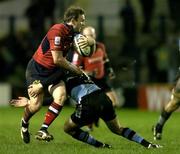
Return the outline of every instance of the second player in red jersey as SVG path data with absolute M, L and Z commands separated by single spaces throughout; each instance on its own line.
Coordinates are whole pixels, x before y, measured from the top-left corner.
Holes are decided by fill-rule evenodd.
M 107 58 L 108 60 L 104 44 L 99 42 L 97 42 L 96 45 L 96 50 L 91 57 L 84 57 L 80 56 L 76 53 L 74 53 L 73 60 L 73 64 L 77 65 L 78 66 L 82 66 L 82 68 L 87 74 L 92 76 L 97 79 L 100 79 L 104 77 L 105 76 L 105 72 L 104 63 L 106 60 Z

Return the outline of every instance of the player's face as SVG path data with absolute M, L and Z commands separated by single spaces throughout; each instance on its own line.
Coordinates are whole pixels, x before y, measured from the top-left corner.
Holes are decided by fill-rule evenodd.
M 74 21 L 74 31 L 77 32 L 81 32 L 83 28 L 85 25 L 85 15 L 80 15 L 78 19 Z

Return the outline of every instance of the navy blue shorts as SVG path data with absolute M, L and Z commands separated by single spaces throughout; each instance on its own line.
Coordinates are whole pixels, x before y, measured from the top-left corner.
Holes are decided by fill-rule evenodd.
M 114 119 L 116 116 L 115 111 L 112 105 L 112 103 L 108 96 L 102 91 L 98 90 L 88 95 L 83 97 L 80 104 L 77 104 L 75 112 L 71 115 L 71 117 L 72 121 L 81 127 L 91 123 L 100 118 L 101 118 L 105 121 L 109 121 Z
M 26 70 L 26 83 L 28 87 L 31 84 L 36 80 L 38 80 L 42 83 L 43 87 L 47 87 L 52 84 L 56 85 L 56 84 L 60 82 L 63 77 L 64 72 L 59 68 L 56 68 L 52 70 L 52 69 L 45 68 L 45 67 L 39 64 L 32 59 L 31 59 L 28 64 Z

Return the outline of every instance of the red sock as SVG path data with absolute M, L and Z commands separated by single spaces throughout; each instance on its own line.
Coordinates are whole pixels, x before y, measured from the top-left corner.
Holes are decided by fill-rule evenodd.
M 52 103 L 51 104 L 48 109 L 47 113 L 46 113 L 44 122 L 41 127 L 41 131 L 42 130 L 48 129 L 49 125 L 54 121 L 59 114 L 63 106 L 60 105 L 54 102 Z

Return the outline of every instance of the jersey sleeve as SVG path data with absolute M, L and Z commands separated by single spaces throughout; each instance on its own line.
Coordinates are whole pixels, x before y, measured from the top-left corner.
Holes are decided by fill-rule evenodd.
M 62 46 L 63 41 L 63 38 L 61 30 L 57 29 L 52 29 L 48 32 L 47 36 L 50 44 L 50 49 L 55 51 L 59 51 L 63 50 L 63 44 Z

